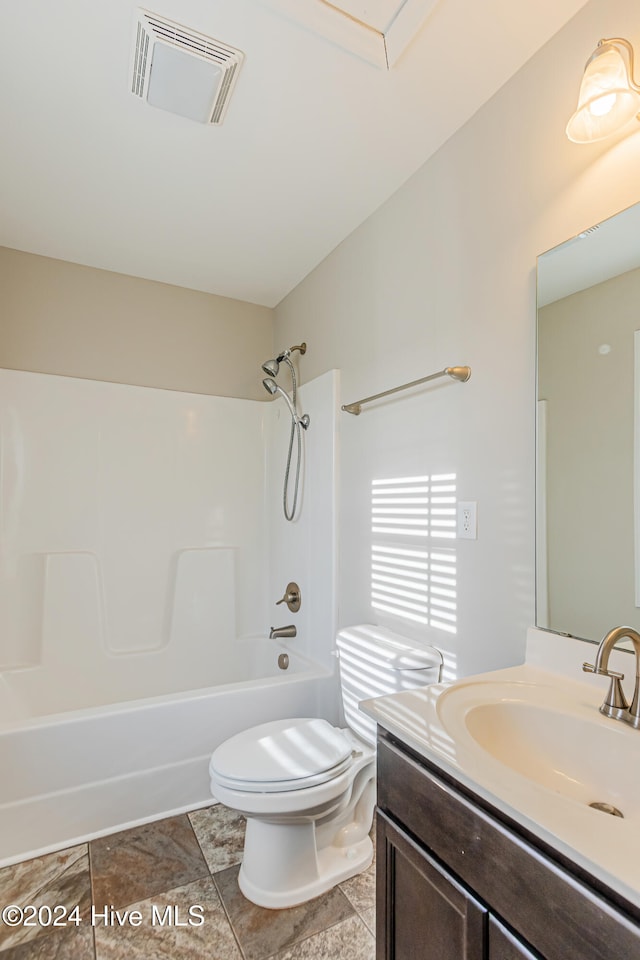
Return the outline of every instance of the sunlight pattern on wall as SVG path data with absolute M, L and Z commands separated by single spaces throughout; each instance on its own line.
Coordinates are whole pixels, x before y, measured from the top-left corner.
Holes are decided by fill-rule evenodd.
M 392 614 L 405 620 L 423 624 L 452 633 L 456 633 L 456 551 L 445 543 L 456 537 L 456 474 L 372 480 L 371 511 L 372 522 L 371 601 L 374 609 Z

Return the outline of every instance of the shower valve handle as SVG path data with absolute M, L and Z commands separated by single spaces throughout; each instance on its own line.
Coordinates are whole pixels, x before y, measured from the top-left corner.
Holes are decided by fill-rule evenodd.
M 285 595 L 275 604 L 279 605 L 285 602 L 291 612 L 296 612 L 300 609 L 301 603 L 301 594 L 299 586 L 295 582 L 291 582 L 287 585 Z

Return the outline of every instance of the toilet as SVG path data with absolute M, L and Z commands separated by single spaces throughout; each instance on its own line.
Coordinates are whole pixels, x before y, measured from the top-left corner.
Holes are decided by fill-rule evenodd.
M 243 814 L 247 819 L 243 860 L 238 879 L 240 890 L 254 904 L 273 909 L 289 907 L 307 901 L 367 868 L 374 858 L 370 832 L 375 804 L 375 722 L 358 710 L 358 701 L 439 681 L 443 657 L 434 647 L 413 643 L 381 627 L 362 625 L 340 631 L 336 641 L 343 706 L 347 728 L 341 729 L 322 719 L 312 717 L 277 720 L 251 727 L 222 743 L 213 753 L 209 767 L 212 796 L 226 806 Z

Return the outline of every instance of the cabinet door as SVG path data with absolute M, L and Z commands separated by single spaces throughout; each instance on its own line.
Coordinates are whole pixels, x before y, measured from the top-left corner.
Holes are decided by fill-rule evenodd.
M 377 823 L 377 960 L 484 960 L 486 910 L 416 844 L 378 812 Z
M 489 960 L 540 960 L 540 955 L 532 952 L 522 941 L 509 931 L 494 917 L 490 915 L 489 922 L 489 949 L 488 954 Z

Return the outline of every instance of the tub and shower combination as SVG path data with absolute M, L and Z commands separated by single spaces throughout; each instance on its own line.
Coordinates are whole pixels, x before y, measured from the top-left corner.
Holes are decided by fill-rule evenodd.
M 2 370 L 0 384 L 0 866 L 139 823 L 211 803 L 207 762 L 217 744 L 250 725 L 291 716 L 324 716 L 337 721 L 338 685 L 331 655 L 334 633 L 332 597 L 334 534 L 323 521 L 312 552 L 306 546 L 313 515 L 326 517 L 334 484 L 332 447 L 336 386 L 333 374 L 310 384 L 305 400 L 317 429 L 317 447 L 307 453 L 314 481 L 305 485 L 305 517 L 280 539 L 273 517 L 281 517 L 282 447 L 286 448 L 286 420 L 279 420 L 275 405 Z M 304 606 L 295 616 L 274 605 L 291 579 L 301 582 Z M 299 635 L 291 641 L 269 640 L 269 625 L 295 621 Z M 287 653 L 287 670 L 278 665 L 281 653 Z M 278 457 L 266 455 L 270 439 Z

